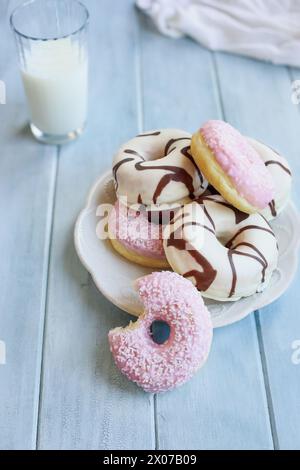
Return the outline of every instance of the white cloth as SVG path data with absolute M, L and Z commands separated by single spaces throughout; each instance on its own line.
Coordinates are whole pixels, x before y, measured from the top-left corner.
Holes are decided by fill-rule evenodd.
M 136 0 L 137 6 L 151 17 L 159 30 L 166 35 L 173 37 L 190 36 L 203 45 L 212 50 L 220 50 L 249 56 L 279 64 L 286 64 L 300 67 L 300 0 Z

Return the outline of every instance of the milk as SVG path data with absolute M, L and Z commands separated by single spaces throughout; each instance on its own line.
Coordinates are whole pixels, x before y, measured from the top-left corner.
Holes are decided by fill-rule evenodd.
M 88 62 L 85 49 L 77 43 L 73 43 L 70 37 L 56 40 L 40 41 L 33 43 L 30 51 L 25 51 L 25 67 L 22 71 L 23 82 L 30 109 L 32 122 L 38 129 L 44 133 L 56 135 L 64 135 L 83 127 L 87 117 L 88 75 Z

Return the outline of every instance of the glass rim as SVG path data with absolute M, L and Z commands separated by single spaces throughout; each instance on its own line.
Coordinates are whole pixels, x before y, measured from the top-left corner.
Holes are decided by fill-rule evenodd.
M 75 3 L 82 7 L 85 14 L 85 18 L 82 25 L 80 27 L 68 34 L 63 35 L 51 38 L 31 36 L 22 32 L 18 29 L 16 27 L 14 23 L 14 18 L 17 13 L 25 7 L 39 0 L 26 0 L 15 8 L 13 10 L 10 16 L 10 25 L 13 32 L 22 37 L 29 40 L 38 41 L 49 41 L 53 40 L 64 39 L 68 37 L 73 36 L 79 33 L 88 25 L 90 17 L 89 11 L 85 5 L 81 1 L 77 0 L 69 0 Z

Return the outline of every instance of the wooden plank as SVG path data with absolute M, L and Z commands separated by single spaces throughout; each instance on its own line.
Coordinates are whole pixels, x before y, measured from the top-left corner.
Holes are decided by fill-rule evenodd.
M 266 396 L 254 318 L 251 316 L 239 324 L 216 331 L 211 354 L 207 364 L 192 381 L 176 391 L 156 397 L 156 408 L 157 446 L 161 449 L 247 449 L 256 448 L 265 449 L 273 447 Z M 154 31 L 146 19 L 141 18 L 142 28 L 142 40 L 144 124 L 145 130 L 160 127 L 179 127 L 193 132 L 206 120 L 212 118 L 220 118 L 222 108 L 218 99 L 218 91 L 215 72 L 211 54 L 187 39 L 175 40 L 164 38 Z M 228 83 L 232 83 L 232 76 Z
M 138 132 L 137 117 L 136 85 L 137 57 L 135 50 L 135 11 L 130 2 L 118 2 L 89 0 L 85 2 L 91 13 L 90 45 L 91 49 L 91 102 L 88 130 L 80 141 L 73 145 L 61 149 L 51 257 L 43 370 L 43 382 L 39 424 L 39 449 L 65 448 L 82 449 L 134 449 L 154 447 L 153 397 L 146 394 L 124 378 L 114 366 L 108 345 L 107 334 L 112 327 L 128 324 L 129 316 L 113 307 L 96 289 L 76 255 L 73 244 L 73 231 L 75 220 L 84 203 L 89 187 L 101 172 L 110 167 L 112 156 L 121 142 L 127 140 Z
M 45 290 L 47 275 L 49 240 L 56 167 L 56 148 L 42 146 L 34 141 L 29 132 L 27 124 L 28 115 L 17 67 L 17 58 L 12 35 L 8 28 L 8 2 L 2 1 L 0 5 L 0 40 L 1 44 L 0 79 L 5 82 L 7 90 L 7 104 L 0 104 L 0 131 L 1 147 L 0 170 L 0 214 L 2 222 L 0 228 L 1 261 L 0 266 L 0 340 L 6 343 L 6 365 L 0 365 L 0 449 L 29 449 L 35 447 L 38 402 L 45 299 Z
M 293 170 L 294 179 L 293 192 L 294 199 L 299 203 L 300 199 L 300 165 L 299 158 L 300 150 L 299 133 L 300 125 L 299 110 L 291 101 L 291 85 L 288 71 L 283 67 L 277 67 L 266 63 L 219 54 L 217 61 L 226 119 L 245 133 L 266 142 L 283 153 L 288 158 Z M 268 393 L 274 440 L 277 447 L 294 449 L 300 447 L 300 397 L 300 368 L 293 364 L 291 359 L 293 352 L 292 345 L 295 340 L 300 339 L 300 325 L 298 307 L 300 299 L 299 272 L 289 290 L 276 302 L 257 313 L 257 325 Z M 294 75 L 299 77 L 299 71 Z

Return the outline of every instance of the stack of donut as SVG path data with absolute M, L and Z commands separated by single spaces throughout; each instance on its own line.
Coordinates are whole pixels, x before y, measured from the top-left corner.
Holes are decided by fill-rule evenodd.
M 149 267 L 167 269 L 174 272 L 155 273 L 138 282 L 144 287 L 140 295 L 145 304 L 145 312 L 134 325 L 109 332 L 110 345 L 117 365 L 127 376 L 149 391 L 164 391 L 186 381 L 205 361 L 208 355 L 212 334 L 212 328 L 208 312 L 200 296 L 221 301 L 234 301 L 261 291 L 267 286 L 278 262 L 278 243 L 269 222 L 283 210 L 289 200 L 291 185 L 291 171 L 287 161 L 272 148 L 256 140 L 244 136 L 226 122 L 215 120 L 207 121 L 193 136 L 179 129 L 162 129 L 139 135 L 122 146 L 114 157 L 113 170 L 117 199 L 116 204 L 110 215 L 108 226 L 109 237 L 115 250 L 130 261 Z M 158 345 L 151 341 L 150 326 L 153 319 L 162 319 L 175 326 L 166 344 Z M 185 360 L 179 361 L 180 342 L 177 337 L 182 338 L 182 349 L 186 355 Z M 179 317 L 182 321 L 186 315 L 186 328 L 179 327 Z M 157 303 L 152 297 L 160 298 Z

